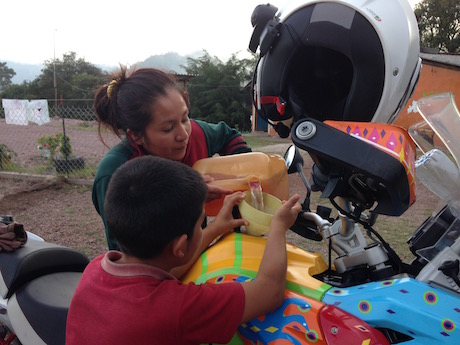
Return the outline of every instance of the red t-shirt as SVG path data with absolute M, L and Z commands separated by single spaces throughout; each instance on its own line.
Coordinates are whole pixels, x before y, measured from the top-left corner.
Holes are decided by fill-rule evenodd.
M 85 270 L 73 297 L 68 314 L 66 332 L 66 345 L 81 344 L 180 344 L 225 343 L 230 341 L 242 319 L 245 298 L 242 286 L 238 283 L 230 283 L 218 285 L 206 285 L 184 284 L 165 271 L 148 265 L 130 264 L 119 264 L 115 262 L 123 255 L 115 250 L 94 258 Z

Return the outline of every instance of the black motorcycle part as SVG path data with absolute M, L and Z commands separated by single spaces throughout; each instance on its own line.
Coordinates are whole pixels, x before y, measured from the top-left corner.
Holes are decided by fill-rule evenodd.
M 13 295 L 8 304 L 8 311 L 13 327 L 21 325 L 21 333 L 29 335 L 34 334 L 43 340 L 47 345 L 65 345 L 66 322 L 69 306 L 75 290 L 81 278 L 82 272 L 60 272 L 42 276 L 24 285 Z
M 320 233 L 319 233 L 317 229 L 317 225 L 312 221 L 307 220 L 301 215 L 299 215 L 296 220 L 294 224 L 290 227 L 290 230 L 305 238 L 316 241 L 322 241 L 322 237 Z
M 329 269 L 319 274 L 313 276 L 313 277 L 333 286 L 342 288 L 354 286 L 374 281 L 383 280 L 395 276 L 396 272 L 391 265 L 387 265 L 382 268 L 377 270 L 373 269 L 368 266 L 363 264 L 352 268 L 342 273 L 339 273 L 333 270 Z
M 327 181 L 323 188 L 321 197 L 331 199 L 337 197 L 342 197 L 351 201 L 355 207 L 361 210 L 370 209 L 375 205 L 374 212 L 380 214 L 392 216 L 399 216 L 407 210 L 410 204 L 410 190 L 408 178 L 403 164 L 397 159 L 389 154 L 366 142 L 314 119 L 304 119 L 294 124 L 291 131 L 291 136 L 295 145 L 309 153 L 320 172 L 323 180 L 326 175 Z M 296 133 L 298 127 L 301 132 L 301 126 L 313 126 L 317 129 L 314 134 L 304 138 L 299 138 Z
M 262 34 L 265 30 L 267 36 L 272 36 L 271 41 L 276 37 L 271 34 L 270 28 L 277 24 L 275 17 L 275 15 L 279 8 L 269 4 L 263 5 L 263 4 L 257 6 L 254 10 L 251 16 L 251 23 L 254 29 L 250 41 L 249 48 L 254 54 L 261 43 Z M 261 46 L 261 51 L 265 51 L 262 55 L 266 52 L 267 48 L 262 48 Z M 264 47 L 268 47 L 271 45 L 265 42 Z
M 428 217 L 414 232 L 407 242 L 412 253 L 417 257 L 420 257 L 417 253 L 418 249 L 429 247 L 435 245 L 438 240 L 448 231 L 450 227 L 455 220 L 455 216 L 451 213 L 450 209 L 446 204 L 436 215 Z
M 82 253 L 74 249 L 65 247 L 42 241 L 30 240 L 23 247 L 9 253 L 4 252 L 0 252 L 0 271 L 3 279 L 0 279 L 0 293 L 3 298 L 8 298 L 20 287 L 26 283 L 38 277 L 57 272 L 82 272 L 89 262 L 89 259 Z
M 459 288 L 460 286 L 460 281 L 458 277 L 458 276 L 460 269 L 460 262 L 457 258 L 456 260 L 448 260 L 442 263 L 442 264 L 439 268 L 440 271 L 444 273 L 447 277 L 449 277 L 456 283 Z
M 383 333 L 383 334 L 388 340 L 390 344 L 396 344 L 408 342 L 414 339 L 414 338 L 407 335 L 391 329 L 387 328 L 380 328 L 376 327 L 376 329 Z
M 8 225 L 14 222 L 13 216 L 9 215 L 0 215 L 0 222 L 4 224 Z

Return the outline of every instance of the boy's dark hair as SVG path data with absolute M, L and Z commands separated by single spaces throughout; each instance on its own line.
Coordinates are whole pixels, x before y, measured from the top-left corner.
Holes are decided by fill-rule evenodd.
M 127 161 L 115 171 L 109 183 L 104 205 L 105 214 L 108 227 L 116 239 L 122 252 L 132 256 L 144 259 L 154 257 L 173 239 L 183 234 L 187 234 L 189 239 L 192 237 L 195 225 L 202 213 L 207 191 L 207 187 L 201 175 L 187 165 L 155 156 L 144 156 Z

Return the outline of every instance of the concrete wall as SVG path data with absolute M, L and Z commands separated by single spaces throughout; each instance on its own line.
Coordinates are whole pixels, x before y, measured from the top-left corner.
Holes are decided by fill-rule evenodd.
M 422 68 L 419 81 L 413 94 L 401 112 L 395 123 L 407 129 L 411 124 L 421 121 L 421 117 L 416 109 L 416 101 L 421 98 L 429 95 L 447 92 L 450 92 L 454 95 L 456 102 L 458 108 L 460 104 L 460 67 L 427 60 L 422 60 Z

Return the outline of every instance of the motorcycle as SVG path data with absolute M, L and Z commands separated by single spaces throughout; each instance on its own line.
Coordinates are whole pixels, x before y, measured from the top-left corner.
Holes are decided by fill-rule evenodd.
M 291 230 L 308 239 L 324 242 L 330 252 L 326 261 L 321 254 L 309 252 L 288 244 L 288 266 L 284 304 L 276 310 L 240 326 L 230 344 L 460 344 L 460 338 L 460 211 L 460 137 L 460 114 L 450 93 L 419 99 L 418 109 L 425 121 L 414 125 L 407 131 L 399 127 L 385 124 L 329 121 L 320 122 L 309 118 L 298 121 L 291 129 L 292 146 L 284 154 L 289 173 L 302 173 L 303 162 L 300 150 L 306 151 L 314 161 L 310 182 L 302 176 L 307 191 L 302 211 Z M 216 284 L 233 281 L 246 281 L 255 278 L 265 245 L 266 238 L 233 232 L 224 237 L 203 253 L 184 278 L 185 282 Z M 416 259 L 406 264 L 374 228 L 379 214 L 400 217 L 415 201 L 415 171 L 420 172 L 420 181 L 447 203 L 443 208 L 420 225 L 407 242 Z M 332 207 L 320 206 L 314 211 L 310 209 L 310 192 L 321 192 L 321 197 L 329 199 Z M 417 161 L 414 140 L 424 154 Z M 333 207 L 337 210 L 337 216 L 331 217 Z
M 76 250 L 46 242 L 40 237 L 27 231 L 27 241 L 21 248 L 8 252 L 4 250 L 0 251 L 0 345 L 39 344 L 65 344 L 65 328 L 68 309 L 72 297 L 84 269 L 89 262 L 88 258 L 82 253 Z M 13 224 L 14 218 L 9 216 L 0 216 L 0 222 L 6 225 Z
M 323 241 L 328 250 L 328 257 L 287 244 L 288 267 L 284 302 L 277 310 L 240 325 L 229 344 L 460 344 L 460 338 L 460 263 L 460 193 L 451 187 L 460 185 L 460 140 L 453 135 L 460 131 L 460 115 L 450 94 L 419 99 L 418 108 L 425 121 L 412 127 L 409 132 L 392 125 L 327 121 L 321 122 L 307 118 L 294 123 L 291 133 L 293 144 L 285 153 L 286 173 L 300 173 L 307 192 L 302 205 L 303 209 L 291 230 L 312 241 Z M 79 251 L 48 243 L 28 232 L 28 239 L 23 248 L 10 252 L 0 252 L 0 323 L 0 344 L 63 344 L 65 340 L 65 326 L 67 311 L 75 288 L 89 259 Z M 254 236 L 235 231 L 220 238 L 206 250 L 183 277 L 184 282 L 216 284 L 255 279 L 267 239 L 262 236 Z M 401 216 L 415 201 L 415 170 L 420 171 L 420 180 L 446 202 L 445 206 L 416 229 L 408 241 L 409 247 L 416 258 L 410 263 L 404 263 L 374 228 L 379 214 Z M 299 150 L 307 151 L 314 163 L 309 183 L 303 174 L 303 160 Z M 321 196 L 330 200 L 332 207 L 317 206 L 314 212 L 310 206 L 311 192 L 321 192 Z M 417 161 L 414 140 L 424 154 Z M 0 221 L 5 224 L 13 222 L 12 217 L 3 217 Z M 445 149 L 436 149 L 443 142 Z M 333 217 L 332 206 L 338 212 Z

